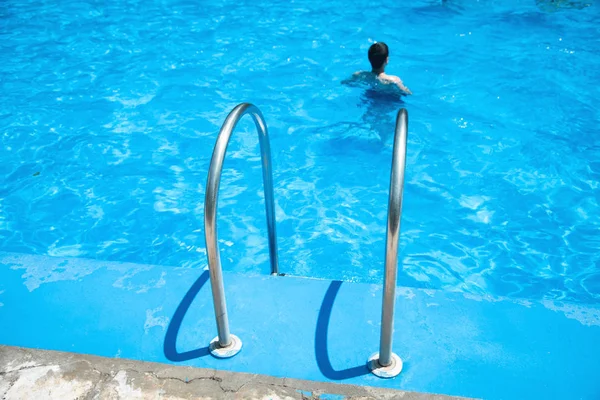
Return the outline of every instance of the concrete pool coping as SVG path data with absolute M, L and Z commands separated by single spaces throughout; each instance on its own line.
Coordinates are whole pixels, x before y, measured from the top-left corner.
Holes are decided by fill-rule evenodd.
M 464 398 L 453 397 L 370 387 L 272 377 L 263 375 L 241 373 L 130 360 L 84 355 L 72 353 L 20 348 L 0 345 L 0 399 L 11 400 L 21 398 L 59 398 L 63 400 L 82 398 L 116 399 L 127 398 L 154 399 L 161 398 L 174 400 L 179 399 L 316 399 L 329 400 L 378 398 L 383 399 L 401 398 L 405 400 L 459 400 Z
M 439 291 L 398 288 L 395 323 L 394 350 L 405 362 L 404 370 L 397 378 L 385 380 L 374 377 L 366 370 L 366 360 L 378 347 L 382 287 L 377 285 L 288 277 L 252 276 L 225 272 L 224 276 L 231 331 L 244 341 L 243 351 L 232 359 L 218 360 L 208 355 L 207 345 L 216 333 L 207 272 L 193 269 L 4 253 L 0 254 L 0 344 L 166 363 L 314 381 L 343 383 L 408 391 L 492 399 L 537 398 L 597 398 L 600 390 L 597 374 L 600 366 L 600 308 L 591 306 L 474 296 Z

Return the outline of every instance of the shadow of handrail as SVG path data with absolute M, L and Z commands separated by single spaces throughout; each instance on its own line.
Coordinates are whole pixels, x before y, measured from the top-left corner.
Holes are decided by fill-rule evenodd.
M 191 304 L 199 292 L 209 279 L 209 272 L 205 271 L 194 283 L 190 288 L 178 306 L 170 322 L 165 335 L 163 350 L 166 358 L 171 361 L 180 362 L 202 357 L 209 355 L 209 348 L 205 347 L 180 353 L 177 350 L 177 337 L 183 320 Z
M 316 326 L 315 337 L 315 353 L 316 359 L 320 372 L 329 379 L 336 380 L 343 380 L 369 374 L 369 370 L 366 364 L 342 370 L 335 370 L 331 363 L 328 351 L 328 329 L 332 311 L 333 304 L 342 284 L 342 281 L 332 281 L 325 295 L 320 309 Z

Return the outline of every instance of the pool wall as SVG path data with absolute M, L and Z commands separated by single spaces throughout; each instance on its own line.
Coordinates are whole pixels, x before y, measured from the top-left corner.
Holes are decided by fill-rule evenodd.
M 440 291 L 399 288 L 396 303 L 394 350 L 404 361 L 404 370 L 397 378 L 386 380 L 371 375 L 366 368 L 367 358 L 378 349 L 382 289 L 380 285 L 298 278 L 223 273 L 232 333 L 240 337 L 244 345 L 242 352 L 232 359 L 218 360 L 209 355 L 207 345 L 217 335 L 207 271 L 188 268 L 167 267 L 76 259 L 66 259 L 0 252 L 0 344 L 117 357 L 318 381 L 325 381 L 491 399 L 540 398 L 576 398 L 591 399 L 600 397 L 600 308 L 548 301 L 542 302 L 497 298 L 482 298 Z

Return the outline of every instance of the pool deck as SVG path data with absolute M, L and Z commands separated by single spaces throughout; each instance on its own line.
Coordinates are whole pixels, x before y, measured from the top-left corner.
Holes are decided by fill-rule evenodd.
M 404 370 L 397 378 L 385 380 L 372 376 L 366 368 L 366 359 L 378 348 L 382 287 L 377 285 L 289 277 L 253 276 L 224 273 L 231 331 L 243 340 L 243 351 L 232 359 L 218 360 L 209 355 L 207 345 L 216 333 L 207 272 L 184 268 L 44 257 L 0 252 L 0 345 L 24 347 L 189 366 L 312 381 L 376 387 L 406 391 L 491 399 L 600 399 L 600 345 L 600 308 L 546 301 L 542 302 L 477 297 L 439 291 L 398 288 L 393 350 L 404 360 Z

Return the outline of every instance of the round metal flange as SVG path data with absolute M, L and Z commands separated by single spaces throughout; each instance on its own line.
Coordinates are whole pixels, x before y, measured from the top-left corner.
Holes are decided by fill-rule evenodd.
M 381 378 L 392 378 L 400 374 L 403 367 L 403 363 L 399 356 L 393 353 L 392 354 L 392 362 L 389 366 L 385 367 L 379 364 L 379 353 L 375 353 L 368 359 L 368 366 L 372 373 L 377 376 Z
M 229 358 L 234 356 L 240 352 L 242 348 L 242 342 L 236 335 L 230 334 L 231 342 L 230 346 L 222 347 L 219 343 L 218 336 L 213 339 L 210 343 L 209 350 L 212 355 L 217 358 Z

